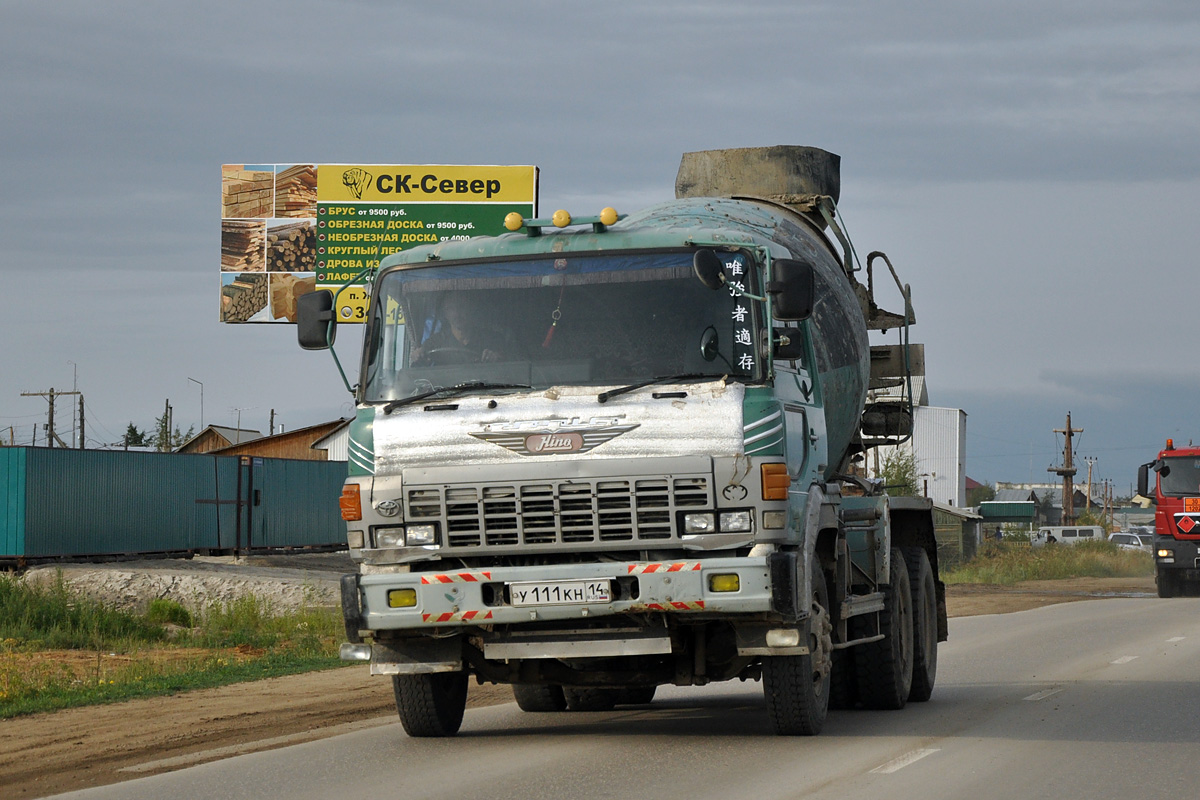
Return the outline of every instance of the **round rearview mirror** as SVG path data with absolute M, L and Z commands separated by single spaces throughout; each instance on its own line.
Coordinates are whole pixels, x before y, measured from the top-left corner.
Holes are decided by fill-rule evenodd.
M 701 248 L 695 252 L 693 260 L 693 269 L 696 276 L 705 287 L 712 289 L 719 289 L 725 284 L 724 266 L 723 262 L 714 250 L 707 248 Z
M 700 343 L 700 354 L 705 361 L 711 362 L 717 357 L 719 350 L 718 334 L 715 327 L 710 326 L 703 332 Z

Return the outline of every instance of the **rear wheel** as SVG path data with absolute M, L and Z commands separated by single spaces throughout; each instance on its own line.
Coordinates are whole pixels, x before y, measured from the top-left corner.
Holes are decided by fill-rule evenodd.
M 595 687 L 583 688 L 572 688 L 564 687 L 563 691 L 567 709 L 571 711 L 583 712 L 610 711 L 617 703 L 620 690 L 612 688 L 599 688 Z
M 1156 574 L 1157 593 L 1160 598 L 1170 598 L 1179 594 L 1179 583 L 1174 572 L 1167 570 L 1159 569 Z
M 807 623 L 809 654 L 792 656 L 767 656 L 763 658 L 763 684 L 768 713 L 776 733 L 780 735 L 815 735 L 820 733 L 827 716 L 829 702 L 832 641 L 832 627 L 828 610 L 828 597 L 824 573 L 814 565 L 812 573 L 812 592 L 810 600 L 810 616 Z
M 657 686 L 635 686 L 633 687 L 628 687 L 618 690 L 617 704 L 636 705 L 646 705 L 652 702 L 657 690 Z
M 567 703 L 562 686 L 531 684 L 513 684 L 512 689 L 518 707 L 524 712 L 558 712 L 566 709 Z
M 935 581 L 927 552 L 922 547 L 905 547 L 903 551 L 910 582 L 913 612 L 913 665 L 912 684 L 907 700 L 914 702 L 925 702 L 931 697 L 936 677 L 938 636 L 937 599 Z
M 907 568 L 900 550 L 894 547 L 891 552 L 890 586 L 885 587 L 885 608 L 878 613 L 879 631 L 885 638 L 857 647 L 854 658 L 860 699 L 865 707 L 875 709 L 901 709 L 906 703 L 912 686 L 913 666 L 913 618 L 912 599 Z
M 396 706 L 404 730 L 412 737 L 445 737 L 455 735 L 460 728 L 464 713 L 467 693 L 468 677 L 465 672 L 444 672 L 424 674 L 392 676 Z

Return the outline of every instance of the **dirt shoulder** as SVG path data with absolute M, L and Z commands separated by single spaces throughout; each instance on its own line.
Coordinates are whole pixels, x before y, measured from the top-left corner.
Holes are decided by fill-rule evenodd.
M 155 774 L 237 754 L 280 747 L 395 721 L 390 680 L 368 675 L 365 668 L 354 666 L 163 697 L 47 713 L 0 721 L 0 780 L 6 798 L 33 798 Z M 966 585 L 948 587 L 947 609 L 952 617 L 1014 612 L 1061 602 L 1117 596 L 1155 596 L 1153 577 L 1133 579 L 1081 579 L 1028 582 L 1011 587 Z M 472 686 L 468 708 L 511 701 L 511 690 L 506 686 Z

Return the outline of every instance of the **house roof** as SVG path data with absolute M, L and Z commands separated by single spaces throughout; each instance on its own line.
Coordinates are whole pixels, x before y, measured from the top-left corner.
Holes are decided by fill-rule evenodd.
M 262 433 L 257 430 L 212 425 L 208 425 L 178 447 L 177 451 L 187 451 L 192 444 L 208 433 L 212 433 L 231 443 L 243 443 L 262 437 Z
M 1000 489 L 996 491 L 994 501 L 999 502 L 1014 502 L 1035 501 L 1035 494 L 1033 490 L 1029 489 Z

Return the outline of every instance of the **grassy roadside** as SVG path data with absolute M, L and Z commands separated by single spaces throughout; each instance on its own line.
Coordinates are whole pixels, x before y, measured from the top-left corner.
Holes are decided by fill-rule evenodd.
M 276 611 L 265 598 L 247 597 L 225 604 L 214 604 L 194 613 L 174 601 L 154 600 L 142 614 L 117 610 L 73 593 L 60 579 L 45 586 L 29 585 L 17 578 L 0 574 L 0 718 L 57 709 L 159 695 L 338 666 L 337 648 L 344 634 L 339 610 L 313 606 L 295 611 Z
M 962 584 L 988 584 L 1009 585 L 1028 580 L 1053 580 L 1083 577 L 1139 577 L 1154 574 L 1154 562 L 1152 556 L 1145 552 L 1122 549 L 1108 542 L 1088 542 L 1070 546 L 1056 545 L 1035 548 L 1023 543 L 1001 543 L 989 542 L 984 544 L 977 556 L 969 562 L 943 572 L 941 577 L 947 585 Z

